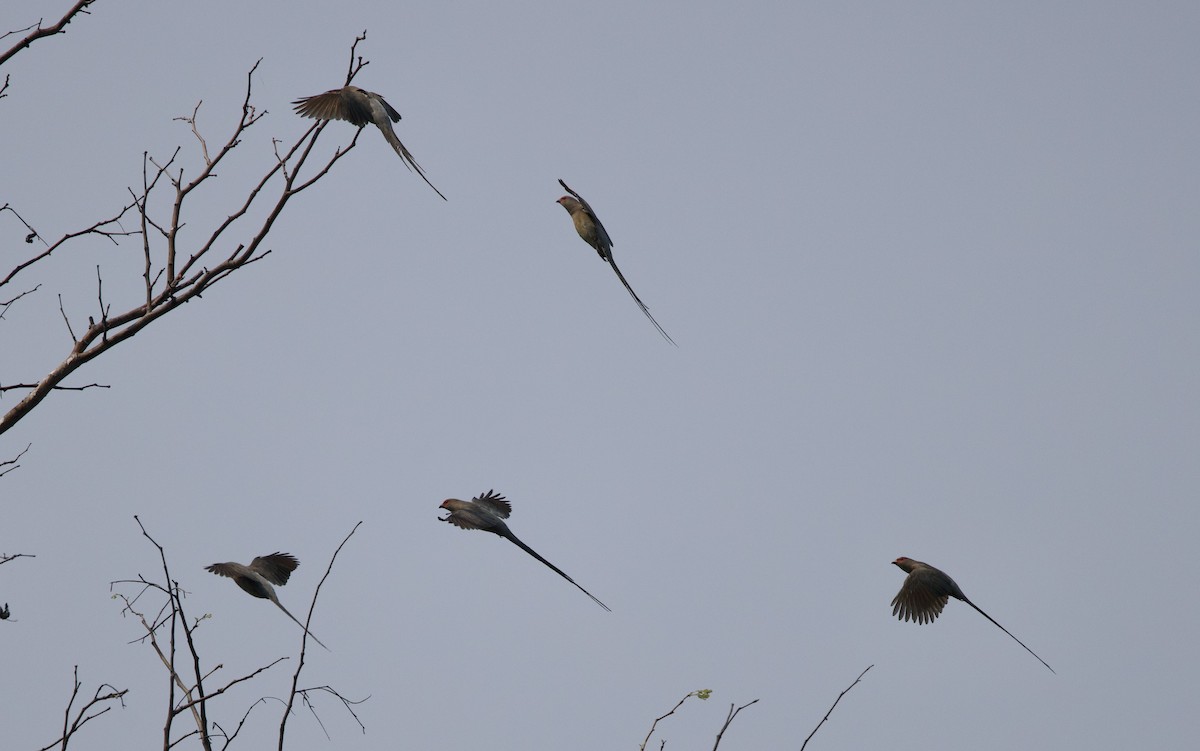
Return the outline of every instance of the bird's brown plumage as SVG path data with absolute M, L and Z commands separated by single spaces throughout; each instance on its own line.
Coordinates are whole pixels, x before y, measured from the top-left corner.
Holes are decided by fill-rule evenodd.
M 569 187 L 563 180 L 559 179 L 559 183 L 570 195 L 561 197 L 556 201 L 570 214 L 574 226 L 581 238 L 597 251 L 601 259 L 607 262 L 612 268 L 625 288 L 643 313 L 665 339 L 672 344 L 677 344 L 656 320 L 634 291 L 623 275 L 612 256 L 612 243 L 611 238 L 595 212 L 585 199 Z
M 268 599 L 296 623 L 323 648 L 329 649 L 281 604 L 274 590 L 274 585 L 285 585 L 293 572 L 299 565 L 299 561 L 290 554 L 276 552 L 268 555 L 255 557 L 249 565 L 233 562 L 215 563 L 206 567 L 209 572 L 232 579 L 244 591 L 257 598 Z
M 400 122 L 401 115 L 380 95 L 351 85 L 293 101 L 294 109 L 299 115 L 320 120 L 345 120 L 359 127 L 374 124 L 408 167 L 415 172 L 440 196 L 445 200 L 445 196 L 429 181 L 422 169 L 395 133 L 391 123 Z
M 892 602 L 893 614 L 903 621 L 909 620 L 919 624 L 932 623 L 942 612 L 950 597 L 965 602 L 1012 638 L 1050 670 L 1055 672 L 1044 660 L 970 600 L 948 574 L 928 564 L 905 557 L 901 557 L 892 562 L 908 574 Z
M 508 540 L 548 567 L 575 586 L 606 610 L 610 608 L 577 583 L 570 577 L 515 536 L 504 521 L 511 515 L 511 505 L 504 497 L 492 489 L 468 502 L 457 499 L 447 499 L 440 504 L 440 508 L 447 510 L 448 515 L 440 520 L 466 530 L 476 529 L 491 532 Z

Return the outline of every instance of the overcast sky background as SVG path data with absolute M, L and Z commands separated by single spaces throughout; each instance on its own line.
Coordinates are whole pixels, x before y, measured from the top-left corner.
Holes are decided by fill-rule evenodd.
M 693 689 L 714 689 L 659 725 L 668 749 L 709 748 L 729 705 L 759 699 L 727 731 L 721 749 L 797 749 L 840 690 L 874 663 L 809 748 L 1182 748 L 1194 742 L 1199 615 L 1196 567 L 1199 397 L 1200 7 L 1193 3 L 756 3 L 115 3 L 102 0 L 65 35 L 41 41 L 2 68 L 13 80 L 0 106 L 0 194 L 50 240 L 116 212 L 140 181 L 143 150 L 163 160 L 179 145 L 187 176 L 201 163 L 184 117 L 201 99 L 200 125 L 211 146 L 229 137 L 255 60 L 254 103 L 270 112 L 196 197 L 185 239 L 203 237 L 271 163 L 270 138 L 291 142 L 311 124 L 290 113 L 291 100 L 342 85 L 354 35 L 368 29 L 359 86 L 382 93 L 405 117 L 396 130 L 448 203 L 409 172 L 373 129 L 325 181 L 291 203 L 268 240 L 272 253 L 80 371 L 69 383 L 111 383 L 112 389 L 56 393 L 0 441 L 3 459 L 32 444 L 19 469 L 0 480 L 0 552 L 37 554 L 0 567 L 0 593 L 17 622 L 0 623 L 0 715 L 6 749 L 40 748 L 59 734 L 74 664 L 88 694 L 102 681 L 130 690 L 125 707 L 91 723 L 72 748 L 150 748 L 160 743 L 166 674 L 108 589 L 110 580 L 159 576 L 158 552 L 139 534 L 134 513 L 165 548 L 192 615 L 213 614 L 197 632 L 211 687 L 299 649 L 300 628 L 203 566 L 287 550 L 303 562 L 279 597 L 299 617 L 338 542 L 362 519 L 322 592 L 312 629 L 333 651 L 311 650 L 301 685 L 330 685 L 357 699 L 365 736 L 332 699 L 317 699 L 331 742 L 304 710 L 289 724 L 289 748 L 637 748 L 653 720 Z M 138 303 L 142 257 L 138 239 L 70 245 L 25 279 L 43 286 L 0 320 L 0 380 L 36 381 L 70 349 L 57 295 L 77 325 L 96 313 L 95 265 L 116 308 Z M 976 603 L 1056 668 L 1056 676 L 966 605 L 953 601 L 933 626 L 897 622 L 888 606 L 904 577 L 890 562 L 903 554 L 944 568 Z M 611 607 L 610 614 L 505 540 L 437 522 L 439 502 L 492 489 L 512 500 L 512 531 Z M 679 347 L 664 343 L 557 204 L 563 177 L 605 221 L 622 271 Z M 230 728 L 258 696 L 286 696 L 294 659 L 213 701 L 209 716 Z M 2 29 L 57 19 L 69 2 L 6 2 Z M 237 748 L 266 748 L 278 727 L 278 703 L 257 707 Z M 0 216 L 4 273 L 34 250 L 8 213 Z M 319 140 L 321 154 L 351 141 L 354 127 L 336 122 Z

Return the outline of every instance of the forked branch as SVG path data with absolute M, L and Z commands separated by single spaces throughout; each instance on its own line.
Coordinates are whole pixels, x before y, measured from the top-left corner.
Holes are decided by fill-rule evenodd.
M 178 307 L 201 296 L 210 286 L 271 253 L 262 245 L 291 199 L 327 176 L 333 166 L 357 145 L 358 131 L 347 147 L 338 148 L 308 175 L 303 169 L 325 124 L 314 124 L 286 149 L 274 146 L 276 158 L 260 179 L 253 183 L 225 219 L 219 221 L 192 247 L 182 247 L 180 237 L 189 197 L 217 176 L 215 170 L 243 140 L 248 130 L 258 123 L 267 112 L 257 110 L 250 100 L 257 61 L 247 74 L 241 117 L 226 141 L 211 155 L 196 122 L 199 105 L 186 120 L 200 143 L 203 166 L 196 177 L 185 183 L 183 167 L 178 166 L 178 149 L 163 163 L 143 154 L 143 180 L 139 190 L 130 189 L 131 201 L 114 215 L 62 237 L 0 277 L 0 289 L 71 241 L 87 236 L 97 236 L 118 244 L 121 237 L 140 235 L 144 289 L 135 305 L 100 299 L 100 280 L 98 271 L 99 314 L 88 316 L 86 329 L 67 321 L 72 343 L 67 355 L 37 382 L 8 386 L 28 392 L 0 418 L 0 435 L 16 424 L 79 368 Z M 259 217 L 240 242 L 229 238 L 235 223 L 253 214 Z M 166 182 L 174 189 L 169 209 L 161 212 L 151 207 Z M 354 51 L 366 32 L 352 45 L 350 78 L 367 63 L 360 58 L 354 63 Z M 137 229 L 127 229 L 123 222 L 132 213 L 137 217 Z M 41 236 L 22 219 L 29 232 L 28 241 Z
M 117 702 L 124 708 L 123 698 L 129 689 L 120 690 L 108 683 L 98 686 L 92 698 L 80 707 L 72 720 L 72 709 L 77 699 L 82 685 L 78 678 L 78 665 L 74 669 L 73 691 L 64 712 L 62 736 L 38 751 L 48 751 L 56 747 L 62 751 L 66 750 L 71 739 L 86 723 L 112 710 L 112 702 Z

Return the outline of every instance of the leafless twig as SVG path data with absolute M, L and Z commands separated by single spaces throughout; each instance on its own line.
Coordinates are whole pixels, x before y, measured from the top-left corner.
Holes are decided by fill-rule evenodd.
M 638 751 L 644 751 L 659 722 L 673 715 L 684 703 L 690 697 L 695 696 L 702 700 L 708 699 L 711 694 L 711 689 L 702 689 L 690 693 L 686 695 L 668 712 L 654 720 L 650 729 L 647 735 L 640 746 Z M 659 748 L 665 745 L 665 741 L 663 741 Z
M 144 292 L 137 304 L 120 312 L 113 311 L 111 303 L 102 300 L 99 320 L 89 318 L 86 330 L 75 332 L 60 296 L 60 311 L 72 340 L 70 350 L 19 402 L 0 417 L 1 435 L 36 407 L 74 371 L 178 307 L 201 296 L 211 286 L 239 270 L 266 257 L 271 251 L 262 245 L 290 200 L 326 176 L 334 165 L 356 146 L 360 131 L 356 132 L 349 145 L 335 150 L 305 179 L 299 178 L 325 123 L 314 124 L 284 151 L 276 147 L 277 161 L 246 191 L 244 200 L 187 250 L 179 245 L 185 205 L 192 192 L 217 176 L 215 170 L 265 114 L 251 103 L 253 77 L 261 59 L 248 71 L 241 118 L 226 142 L 211 153 L 196 124 L 197 109 L 188 120 L 201 145 L 204 168 L 189 182 L 185 182 L 183 168 L 175 166 L 178 149 L 164 165 L 144 154 L 142 190 L 132 193 L 132 201 L 113 216 L 78 231 L 67 234 L 40 253 L 13 267 L 0 281 L 0 288 L 71 240 L 92 234 L 117 242 L 120 237 L 142 235 Z M 164 175 L 175 190 L 168 216 L 159 220 L 150 204 Z M 248 239 L 236 243 L 227 238 L 233 225 L 253 211 L 262 218 L 250 227 Z M 131 211 L 137 214 L 140 228 L 126 231 L 121 222 Z M 367 63 L 360 59 L 351 65 L 351 76 Z M 269 185 L 274 185 L 274 198 L 262 198 Z M 351 51 L 353 59 L 356 46 L 366 36 L 356 38 Z
M 0 461 L 0 478 L 8 473 L 17 469 L 21 466 L 18 463 L 21 458 L 30 448 L 32 444 L 28 444 L 16 457 L 8 460 Z M 13 556 L 0 558 L 0 564 L 7 562 L 14 558 L 21 557 L 25 554 L 18 554 Z
M 278 739 L 278 751 L 283 751 L 287 722 L 295 702 L 298 692 L 298 680 L 305 663 L 307 646 L 310 630 L 311 619 L 322 587 L 330 575 L 335 562 L 342 549 L 361 525 L 363 521 L 358 521 L 335 550 L 330 560 L 325 573 L 315 589 L 310 603 L 310 607 L 304 623 L 304 636 L 296 670 L 293 675 L 291 687 L 283 714 L 281 718 Z M 343 701 L 349 710 L 351 702 L 347 703 L 343 697 Z M 305 693 L 304 698 L 306 702 L 308 698 Z M 351 709 L 351 714 L 358 720 Z M 341 698 L 340 694 L 333 693 Z
M 68 10 L 58 22 L 48 27 L 43 27 L 40 20 L 35 24 L 12 33 L 17 33 L 31 29 L 30 33 L 5 52 L 0 53 L 0 65 L 2 65 L 20 51 L 26 48 L 39 39 L 65 32 L 65 28 L 78 13 L 88 14 L 87 7 L 96 0 L 78 0 L 74 6 Z M 1 38 L 10 34 L 4 34 Z
M 369 62 L 364 60 L 361 56 L 356 56 L 356 50 L 359 42 L 365 41 L 368 32 L 364 29 L 362 33 L 355 38 L 350 51 L 350 60 L 346 80 L 346 85 L 350 84 L 354 78 Z
M 64 386 L 58 385 L 53 387 L 54 390 L 69 391 L 81 391 L 93 388 L 99 388 L 108 389 L 112 385 L 93 383 L 80 386 Z M 7 384 L 0 387 L 0 393 L 13 389 L 30 389 L 37 388 L 38 384 Z
M 11 299 L 4 301 L 0 301 L 0 320 L 3 320 L 10 306 L 22 298 L 37 291 L 43 285 L 39 284 L 32 288 L 21 292 Z
M 722 739 L 724 733 L 736 716 L 744 709 L 760 701 L 756 699 L 735 709 L 735 705 L 731 704 L 729 712 L 725 721 L 716 736 L 715 742 L 712 751 L 716 751 Z
M 808 743 L 820 728 L 830 717 L 842 697 L 861 681 L 862 677 L 874 666 L 870 664 L 855 680 L 852 684 L 842 691 L 821 720 L 805 740 L 802 745 L 800 751 L 804 751 Z
M 196 734 L 206 751 L 212 751 L 212 738 L 208 730 L 208 701 L 225 693 L 232 687 L 256 677 L 287 658 L 278 658 L 242 676 L 232 679 L 216 690 L 206 690 L 203 682 L 223 667 L 219 665 L 206 671 L 201 667 L 201 660 L 193 636 L 203 618 L 189 624 L 182 603 L 183 591 L 171 576 L 164 549 L 146 530 L 139 517 L 135 515 L 135 519 L 144 537 L 158 549 L 165 584 L 151 581 L 139 575 L 137 579 L 113 581 L 109 586 L 115 590 L 121 585 L 136 585 L 141 591 L 131 596 L 119 590 L 114 595 L 124 602 L 123 613 L 136 617 L 146 633 L 136 641 L 148 641 L 168 673 L 168 708 L 163 729 L 163 750 L 169 749 L 184 739 Z M 148 619 L 138 601 L 148 592 L 159 592 L 168 598 L 154 617 Z M 172 738 L 174 719 L 184 712 L 190 713 L 196 727 L 177 738 Z M 179 635 L 184 638 L 191 664 L 186 670 L 191 674 L 190 683 L 183 678 L 183 669 L 177 663 Z M 160 641 L 159 631 L 165 631 L 166 645 Z
M 109 711 L 113 707 L 107 706 L 89 715 L 93 707 L 117 700 L 124 709 L 123 697 L 129 689 L 119 690 L 110 684 L 101 684 L 97 689 L 91 700 L 82 706 L 76 714 L 74 720 L 71 719 L 71 711 L 82 685 L 78 678 L 78 665 L 74 669 L 74 682 L 72 694 L 64 713 L 63 732 L 60 738 L 43 747 L 39 751 L 48 751 L 57 746 L 61 751 L 65 751 L 72 736 L 91 720 Z M 110 690 L 106 693 L 101 693 L 106 689 Z
M 25 237 L 26 244 L 32 244 L 35 239 L 41 239 L 37 231 L 8 203 L 6 203 L 0 207 L 0 212 L 8 211 L 14 215 L 27 229 L 28 233 Z
M 668 712 L 654 720 L 649 732 L 639 747 L 639 751 L 644 751 L 659 722 L 674 714 L 684 703 L 688 698 L 695 696 L 702 700 L 708 699 L 712 693 L 711 689 L 704 689 L 688 693 Z M 726 719 L 716 735 L 713 751 L 718 748 L 725 732 L 729 727 L 736 716 L 744 709 L 760 701 L 756 699 L 746 704 L 738 707 L 731 703 Z M 665 748 L 666 740 L 660 740 L 659 751 Z
M 353 709 L 353 705 L 361 704 L 369 699 L 371 695 L 359 700 L 350 700 L 331 687 L 327 685 L 298 690 L 297 693 L 318 723 L 328 740 L 332 740 L 330 736 L 318 714 L 314 705 L 309 696 L 309 692 L 323 691 L 332 695 L 342 702 L 344 706 L 360 727 L 364 735 L 366 731 L 365 726 Z
M 48 244 L 46 250 L 13 267 L 5 277 L 0 280 L 0 288 L 10 282 L 23 271 L 52 255 L 54 251 L 66 243 L 84 236 L 95 235 L 105 238 L 118 245 L 117 238 L 134 234 L 136 231 L 126 231 L 120 225 L 120 221 L 128 212 L 136 207 L 136 202 L 122 208 L 118 213 L 108 218 L 96 222 L 86 228 L 65 234 L 58 240 L 53 243 Z
M 248 707 L 232 733 L 227 733 L 224 729 L 217 721 L 213 720 L 213 725 L 217 732 L 213 734 L 216 737 L 220 737 L 223 741 L 221 748 L 224 750 L 232 743 L 245 725 L 252 711 L 258 706 L 266 703 L 267 698 L 260 698 Z
M 19 553 L 17 554 L 0 554 L 0 565 L 1 565 L 15 559 L 25 557 L 36 557 L 36 554 L 23 554 Z M 28 445 L 25 449 L 28 450 Z

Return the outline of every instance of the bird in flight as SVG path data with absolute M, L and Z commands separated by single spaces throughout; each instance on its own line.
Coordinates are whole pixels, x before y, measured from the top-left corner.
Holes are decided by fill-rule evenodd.
M 449 514 L 444 518 L 439 517 L 440 521 L 448 522 L 462 529 L 478 529 L 490 532 L 507 539 L 548 567 L 585 593 L 594 601 L 606 610 L 611 612 L 610 608 L 578 584 L 570 577 L 524 543 L 511 532 L 503 520 L 508 518 L 511 513 L 511 505 L 503 496 L 490 491 L 468 502 L 456 499 L 447 499 L 440 504 L 440 508 L 447 510 Z
M 570 195 L 561 197 L 556 201 L 570 214 L 575 228 L 580 237 L 597 251 L 601 259 L 605 261 L 611 266 L 621 282 L 644 314 L 667 341 L 674 345 L 674 341 L 654 318 L 647 307 L 635 293 L 616 264 L 611 252 L 612 242 L 610 237 L 596 214 L 587 201 L 565 184 L 560 178 L 559 183 Z
M 277 552 L 270 555 L 255 557 L 249 566 L 234 562 L 216 563 L 206 567 L 207 571 L 222 576 L 232 578 L 239 587 L 254 597 L 270 600 L 320 645 L 328 651 L 328 648 L 282 605 L 277 597 L 273 585 L 285 585 L 291 574 L 299 565 L 298 559 L 289 554 Z
M 394 132 L 392 123 L 400 121 L 401 115 L 378 94 L 353 86 L 345 87 L 293 101 L 295 111 L 302 116 L 322 120 L 345 120 L 359 127 L 374 124 L 408 167 L 416 171 L 431 188 L 446 201 L 445 196 L 429 181 L 422 169 Z
M 1054 673 L 1053 669 L 1027 646 L 972 602 L 967 597 L 949 575 L 931 565 L 905 557 L 900 557 L 892 563 L 908 574 L 901 588 L 892 602 L 893 614 L 903 621 L 909 620 L 919 624 L 932 623 L 941 613 L 948 601 L 948 597 L 953 597 L 969 605 L 1007 634 Z

